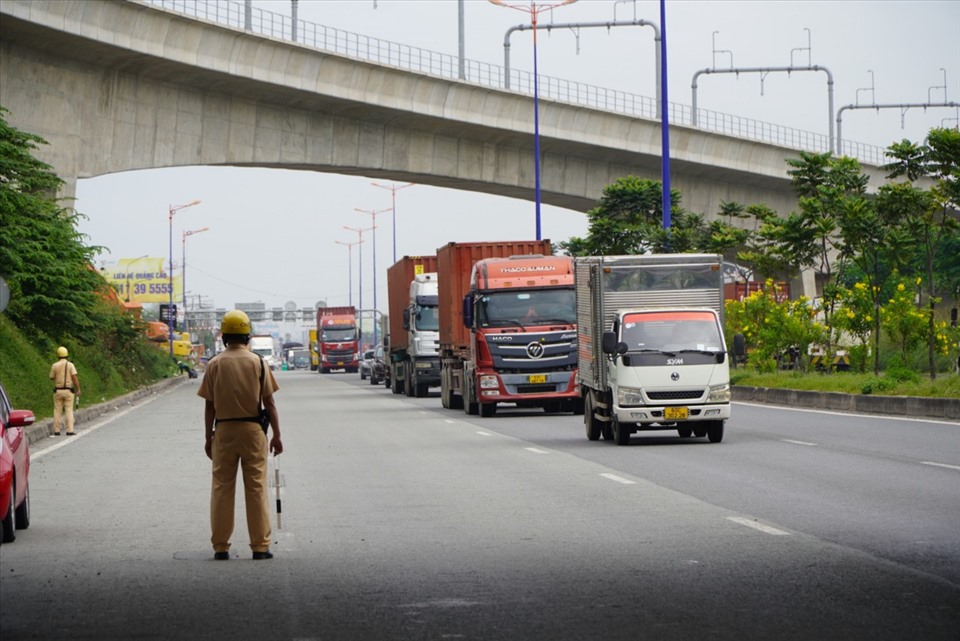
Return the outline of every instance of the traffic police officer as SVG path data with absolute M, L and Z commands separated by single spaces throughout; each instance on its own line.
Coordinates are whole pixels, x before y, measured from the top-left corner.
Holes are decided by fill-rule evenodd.
M 222 339 L 226 349 L 208 362 L 198 395 L 204 398 L 205 452 L 212 461 L 211 515 L 212 542 L 215 560 L 228 560 L 234 524 L 234 504 L 238 466 L 242 472 L 247 522 L 253 559 L 257 560 L 273 558 L 269 548 L 271 532 L 268 496 L 267 469 L 268 448 L 266 430 L 258 421 L 260 403 L 267 412 L 272 430 L 269 451 L 278 456 L 283 450 L 280 434 L 279 418 L 273 395 L 279 388 L 272 373 L 259 356 L 247 348 L 252 326 L 247 315 L 239 310 L 231 310 L 224 315 L 221 325 Z
M 53 423 L 55 436 L 60 435 L 63 416 L 65 415 L 67 435 L 74 435 L 74 402 L 80 395 L 80 386 L 75 365 L 68 360 L 68 350 L 61 345 L 57 350 L 58 359 L 51 367 L 49 375 L 50 380 L 54 381 L 54 412 Z

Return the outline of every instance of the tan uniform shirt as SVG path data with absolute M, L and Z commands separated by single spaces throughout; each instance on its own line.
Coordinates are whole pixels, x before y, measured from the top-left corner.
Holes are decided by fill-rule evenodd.
M 75 365 L 71 362 L 65 359 L 60 359 L 51 366 L 49 378 L 54 381 L 55 388 L 73 388 L 73 376 L 77 376 L 77 371 Z
M 214 403 L 216 418 L 222 420 L 257 416 L 259 400 L 271 396 L 279 387 L 269 367 L 255 354 L 245 349 L 226 349 L 208 362 L 198 393 L 203 398 Z M 263 387 L 260 386 L 261 365 L 263 369 Z

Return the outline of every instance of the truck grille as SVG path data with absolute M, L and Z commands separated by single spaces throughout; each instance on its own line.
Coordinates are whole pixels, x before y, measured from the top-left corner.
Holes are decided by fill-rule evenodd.
M 516 389 L 518 394 L 531 394 L 554 393 L 558 391 L 556 385 L 552 384 L 547 384 L 545 385 L 518 385 Z
M 655 401 L 686 400 L 696 400 L 702 398 L 704 394 L 704 390 L 672 390 L 668 391 L 648 391 L 646 394 L 649 399 Z

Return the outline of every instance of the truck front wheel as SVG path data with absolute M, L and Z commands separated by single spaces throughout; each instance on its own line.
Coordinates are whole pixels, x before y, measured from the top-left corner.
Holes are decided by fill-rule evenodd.
M 611 423 L 614 440 L 618 446 L 621 445 L 628 445 L 630 438 L 630 428 L 619 421 L 615 414 L 611 414 Z
M 707 429 L 707 434 L 709 442 L 714 443 L 718 443 L 722 441 L 724 433 L 724 421 L 719 420 L 710 422 Z
M 495 403 L 480 403 L 479 406 L 479 410 L 480 416 L 486 418 L 492 417 L 496 414 L 497 404 Z

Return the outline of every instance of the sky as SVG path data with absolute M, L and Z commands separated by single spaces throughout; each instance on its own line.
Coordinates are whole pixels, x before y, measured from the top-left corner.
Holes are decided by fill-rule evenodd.
M 391 192 L 370 183 L 406 185 L 361 177 L 291 170 L 219 167 L 181 167 L 123 172 L 78 181 L 76 209 L 87 217 L 78 227 L 90 244 L 106 247 L 97 264 L 128 258 L 168 255 L 168 207 L 200 200 L 200 204 L 177 212 L 173 227 L 174 264 L 186 263 L 186 294 L 216 308 L 231 308 L 237 303 L 261 302 L 270 307 L 350 304 L 387 311 L 386 270 L 396 256 L 430 255 L 449 241 L 506 240 L 501 229 L 529 219 L 529 239 L 535 238 L 535 205 L 530 201 L 417 185 L 396 191 L 396 210 L 376 215 L 376 233 L 364 232 L 364 243 L 350 248 L 341 244 L 358 241 L 357 229 L 371 228 L 374 217 L 356 210 L 390 210 Z M 670 102 L 692 104 L 692 79 L 698 70 L 816 65 L 828 68 L 834 79 L 835 109 L 851 104 L 890 104 L 960 101 L 960 0 L 706 1 L 666 0 L 667 82 Z M 655 91 L 654 31 L 645 27 L 539 31 L 537 45 L 539 74 L 654 97 Z M 825 73 L 759 74 L 700 75 L 698 107 L 827 135 L 830 121 Z M 459 53 L 456 0 L 299 0 L 300 20 L 452 55 Z M 957 127 L 958 109 L 845 110 L 842 138 L 883 147 L 905 138 L 921 142 L 931 127 Z M 529 23 L 529 1 L 506 0 L 522 10 L 496 6 L 484 0 L 465 1 L 465 57 L 502 66 L 505 34 L 510 27 Z M 539 25 L 646 19 L 661 25 L 659 1 L 581 0 L 539 15 Z M 542 237 L 557 242 L 588 232 L 584 213 L 542 205 Z M 532 35 L 526 30 L 511 37 L 511 68 L 533 71 Z M 289 16 L 290 0 L 256 0 L 253 6 Z M 207 227 L 185 239 L 182 233 Z

